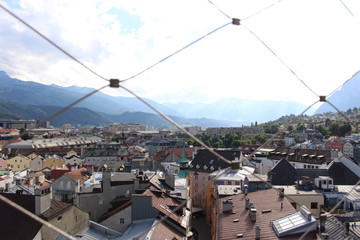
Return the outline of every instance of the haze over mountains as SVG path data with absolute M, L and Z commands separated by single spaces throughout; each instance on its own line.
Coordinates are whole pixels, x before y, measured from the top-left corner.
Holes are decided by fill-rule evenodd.
M 223 127 L 247 125 L 256 121 L 260 123 L 274 120 L 284 115 L 301 113 L 307 106 L 295 102 L 254 100 L 247 100 L 232 98 L 224 98 L 215 102 L 206 104 L 202 103 L 193 104 L 184 102 L 176 103 L 158 103 L 149 99 L 145 99 L 155 107 L 182 125 L 195 125 L 203 127 Z M 93 91 L 95 89 L 76 87 L 63 87 L 55 85 L 45 85 L 34 82 L 23 81 L 9 77 L 5 72 L 0 71 L 0 118 L 27 119 L 42 120 L 85 95 Z M 66 111 L 50 121 L 55 126 L 60 126 L 65 123 L 100 126 L 115 123 L 137 123 L 154 126 L 158 128 L 169 128 L 173 126 L 158 115 L 151 109 L 134 97 L 116 97 L 107 95 L 101 92 L 97 93 L 79 103 L 76 107 Z M 360 100 L 356 90 L 360 88 L 359 74 L 339 91 L 328 99 L 342 110 L 346 110 L 350 107 L 359 106 Z M 334 111 L 325 107 L 321 106 L 318 111 Z

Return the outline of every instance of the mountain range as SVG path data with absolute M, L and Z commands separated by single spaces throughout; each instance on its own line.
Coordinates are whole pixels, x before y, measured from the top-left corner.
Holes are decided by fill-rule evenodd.
M 150 99 L 145 100 L 181 125 L 195 125 L 203 127 L 224 127 L 248 125 L 252 122 L 267 122 L 289 114 L 300 114 L 307 106 L 295 102 L 260 100 L 248 100 L 233 98 L 224 98 L 212 103 L 198 103 L 194 104 L 185 102 L 161 104 Z M 0 118 L 29 119 L 42 120 L 85 95 L 95 90 L 94 89 L 74 86 L 66 87 L 54 85 L 46 85 L 34 82 L 21 80 L 9 77 L 4 71 L 0 71 Z M 98 92 L 51 120 L 51 125 L 60 126 L 65 123 L 69 123 L 77 125 L 89 125 L 100 126 L 115 123 L 136 123 L 154 126 L 158 128 L 169 128 L 174 127 L 151 109 L 134 97 L 111 96 Z M 355 91 L 359 88 L 359 75 L 357 75 L 340 90 L 335 93 L 328 99 L 340 108 L 349 106 L 348 102 L 359 106 L 359 98 Z M 318 111 L 324 107 L 321 106 Z
M 357 72 L 349 81 L 338 90 L 333 93 L 328 99 L 329 102 L 336 106 L 339 110 L 344 111 L 348 110 L 350 108 L 359 107 L 360 105 L 360 96 L 359 92 L 360 88 L 360 72 Z M 319 113 L 330 112 L 334 112 L 336 111 L 331 105 L 327 103 L 323 103 L 316 111 L 315 114 Z

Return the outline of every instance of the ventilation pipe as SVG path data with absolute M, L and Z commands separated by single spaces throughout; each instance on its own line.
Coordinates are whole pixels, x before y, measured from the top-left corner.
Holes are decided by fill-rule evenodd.
M 258 240 L 260 239 L 260 233 L 261 229 L 259 225 L 258 226 L 257 224 L 256 228 L 255 232 L 256 230 L 255 235 L 255 239 Z

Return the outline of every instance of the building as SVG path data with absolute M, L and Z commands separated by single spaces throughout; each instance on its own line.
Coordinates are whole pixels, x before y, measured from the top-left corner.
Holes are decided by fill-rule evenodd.
M 230 164 L 222 160 L 209 151 L 205 149 L 199 149 L 193 159 L 189 165 L 189 170 L 191 178 L 191 196 L 194 196 L 193 201 L 193 206 L 199 208 L 205 209 L 207 201 L 207 191 L 209 183 L 209 176 L 212 172 L 229 167 Z M 214 151 L 226 159 L 230 161 L 240 161 L 242 155 L 242 151 L 238 150 L 222 149 L 215 149 Z
M 48 168 L 53 169 L 59 167 L 60 167 L 66 164 L 66 162 L 64 160 L 54 157 L 51 158 L 43 161 L 42 168 Z
M 40 139 L 32 139 L 9 144 L 3 148 L 3 152 L 11 156 L 15 156 L 17 154 L 21 154 L 28 155 L 35 152 L 37 155 L 54 154 L 65 155 L 71 150 L 81 151 L 81 148 L 95 147 L 97 143 L 102 141 L 102 139 L 98 137 L 93 136 L 81 137 L 58 138 Z
M 265 133 L 263 128 L 257 127 L 210 127 L 212 128 L 208 128 L 205 130 L 205 134 L 210 136 L 213 135 L 219 136 L 223 136 L 227 134 L 235 134 L 239 132 L 243 134 L 241 135 L 248 136 L 252 136 L 258 134 L 263 134 Z
M 17 156 L 16 156 L 7 160 L 8 169 L 9 168 L 10 168 L 15 172 L 24 170 L 30 168 L 30 164 L 31 160 L 25 156 L 19 155 Z
M 286 197 L 281 197 L 276 190 L 271 189 L 248 193 L 223 197 L 216 199 L 216 206 L 212 213 L 212 239 L 227 240 L 240 238 L 241 239 L 265 239 L 269 240 L 274 239 L 298 239 L 304 232 L 308 230 L 309 226 L 313 225 L 312 230 L 302 239 L 316 239 L 315 224 L 315 219 L 304 206 L 298 213 L 293 207 Z M 282 227 L 283 222 L 290 222 L 288 218 L 299 219 L 295 223 L 291 224 L 289 228 Z

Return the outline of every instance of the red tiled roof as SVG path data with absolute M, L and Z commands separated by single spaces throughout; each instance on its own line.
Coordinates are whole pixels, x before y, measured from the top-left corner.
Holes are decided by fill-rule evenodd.
M 273 240 L 274 239 L 279 239 L 272 227 L 271 221 L 272 221 L 296 212 L 296 211 L 290 203 L 285 197 L 279 197 L 278 192 L 272 189 L 271 189 L 248 193 L 246 197 L 244 194 L 235 195 L 230 197 L 228 196 L 219 199 L 218 222 L 218 239 L 225 240 L 232 239 L 236 239 L 237 234 L 243 234 L 242 239 L 246 239 L 251 240 L 255 239 L 255 230 L 257 225 L 259 225 L 261 229 L 261 239 Z M 249 215 L 249 211 L 245 207 L 245 199 L 249 197 L 249 202 L 252 202 L 257 210 L 257 217 L 256 222 L 252 222 Z M 226 212 L 222 212 L 222 201 L 231 198 L 233 203 L 233 208 L 234 214 Z M 298 239 L 301 235 L 298 234 L 287 236 L 281 239 Z M 304 239 L 316 239 L 316 234 L 312 233 L 307 235 Z M 271 210 L 270 212 L 262 213 L 263 210 Z M 238 219 L 238 221 L 234 223 L 234 219 Z M 281 209 L 281 202 L 283 203 L 283 207 Z
M 63 175 L 68 172 L 70 172 L 70 170 L 68 169 L 55 169 L 51 170 L 51 172 L 50 179 L 55 180 L 62 176 Z
M 86 168 L 81 168 L 79 169 L 78 169 L 65 173 L 66 175 L 75 181 L 80 180 L 80 184 L 82 184 L 89 179 L 89 175 Z

